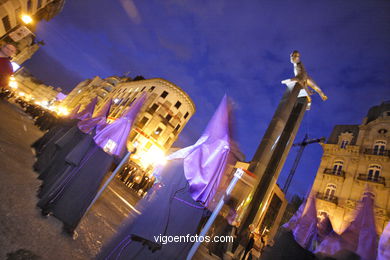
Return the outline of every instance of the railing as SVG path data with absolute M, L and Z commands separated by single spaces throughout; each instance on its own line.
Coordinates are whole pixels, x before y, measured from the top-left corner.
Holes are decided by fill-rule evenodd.
M 335 176 L 339 176 L 345 178 L 345 172 L 346 171 L 333 169 L 327 168 L 325 169 L 324 170 L 324 174 L 334 175 Z
M 385 178 L 381 176 L 376 177 L 374 176 L 370 176 L 367 174 L 359 174 L 357 178 L 359 180 L 371 182 L 377 183 L 385 185 Z
M 318 192 L 316 196 L 319 199 L 327 201 L 333 203 L 337 205 L 338 203 L 338 198 L 335 196 L 329 196 L 328 194 L 328 196 L 323 193 Z
M 364 149 L 363 153 L 365 154 L 374 155 L 382 156 L 386 156 L 390 157 L 390 150 L 386 150 L 370 149 Z

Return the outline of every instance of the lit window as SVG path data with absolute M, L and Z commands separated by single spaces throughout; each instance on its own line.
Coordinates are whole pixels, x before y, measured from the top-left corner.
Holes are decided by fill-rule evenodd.
M 335 197 L 336 187 L 336 185 L 332 184 L 327 184 L 325 192 L 324 198 L 329 200 Z
M 379 165 L 370 165 L 368 169 L 368 175 L 367 179 L 371 181 L 378 181 L 380 176 L 381 168 L 381 166 Z
M 386 142 L 387 141 L 379 140 L 375 142 L 373 150 L 373 154 L 378 155 L 384 155 L 385 152 Z
M 337 175 L 341 175 L 342 170 L 343 166 L 343 161 L 335 161 L 333 167 L 333 171 L 332 169 L 333 174 Z
M 340 145 L 340 148 L 345 149 L 349 143 L 349 141 L 347 140 L 343 140 Z
M 179 109 L 182 103 L 179 101 L 178 100 L 174 106 L 178 109 Z
M 155 131 L 154 134 L 158 135 L 162 132 L 162 128 L 158 127 Z
M 149 150 L 151 148 L 152 144 L 153 143 L 149 142 L 145 145 L 145 150 Z
M 169 93 L 167 91 L 163 91 L 161 95 L 160 96 L 160 97 L 165 98 L 166 98 Z

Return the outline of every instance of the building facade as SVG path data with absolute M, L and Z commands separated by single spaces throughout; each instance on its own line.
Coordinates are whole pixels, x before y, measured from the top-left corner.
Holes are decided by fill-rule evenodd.
M 355 211 L 366 189 L 374 195 L 375 206 L 374 211 L 376 220 L 377 232 L 381 234 L 386 224 L 390 219 L 390 153 L 389 149 L 390 143 L 390 102 L 388 101 L 370 109 L 362 124 L 358 125 L 337 125 L 335 126 L 327 143 L 323 144 L 324 153 L 311 191 L 316 194 L 317 198 L 316 202 L 318 214 L 328 214 L 336 232 L 341 233 L 354 218 Z
M 37 104 L 47 107 L 55 103 L 59 94 L 61 93 L 61 89 L 46 85 L 42 82 L 35 78 L 24 69 L 22 69 L 12 78 L 10 86 L 13 91 L 16 95 L 25 99 L 29 101 L 35 102 Z
M 72 111 L 76 106 L 80 104 L 82 110 L 93 98 L 98 97 L 98 104 L 95 110 L 96 112 L 102 104 L 103 99 L 105 99 L 110 92 L 114 90 L 115 86 L 119 83 L 123 81 L 129 80 L 129 78 L 122 78 L 114 76 L 103 79 L 97 76 L 96 77 L 80 82 L 67 96 L 61 103 L 61 106 L 65 108 L 69 111 Z
M 120 82 L 110 94 L 106 96 L 101 105 L 111 98 L 114 102 L 110 113 L 109 120 L 112 121 L 120 117 L 126 108 L 143 93 L 147 93 L 147 100 L 140 112 L 130 134 L 128 146 L 129 150 L 137 150 L 132 159 L 135 163 L 140 166 L 142 170 L 150 173 L 155 165 L 159 160 L 163 160 L 164 156 L 176 140 L 186 124 L 195 112 L 195 106 L 192 100 L 181 88 L 166 80 L 159 78 Z
M 0 31 L 0 39 L 2 42 L 11 43 L 16 46 L 18 51 L 13 61 L 20 65 L 21 64 L 32 56 L 39 48 L 42 43 L 37 40 L 34 34 L 36 24 L 43 19 L 49 21 L 62 10 L 65 0 L 0 0 L 0 16 L 1 20 Z M 27 21 L 23 19 L 23 16 L 28 16 L 32 21 Z

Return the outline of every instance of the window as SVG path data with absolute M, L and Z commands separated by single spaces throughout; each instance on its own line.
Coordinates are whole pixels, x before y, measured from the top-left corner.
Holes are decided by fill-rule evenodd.
M 381 166 L 379 165 L 370 165 L 368 169 L 368 175 L 367 180 L 374 181 L 378 181 L 380 176 L 381 168 Z
M 145 126 L 149 119 L 147 117 L 143 117 L 140 121 L 138 125 L 141 129 L 142 128 Z
M 162 128 L 158 127 L 155 131 L 154 134 L 158 135 L 162 132 Z
M 188 117 L 189 113 L 187 111 L 184 116 L 184 120 L 185 119 Z
M 349 143 L 349 141 L 347 140 L 343 140 L 340 145 L 340 148 L 345 149 Z
M 32 11 L 32 0 L 28 0 L 27 3 L 27 10 L 30 14 Z
M 172 116 L 169 114 L 167 114 L 165 118 L 168 122 L 171 120 Z
M 134 141 L 137 135 L 137 132 L 134 130 L 132 130 L 130 136 L 129 137 L 129 141 L 132 142 Z
M 166 98 L 169 93 L 167 91 L 163 91 L 161 95 L 160 96 L 160 97 L 165 98 Z
M 10 19 L 9 21 L 9 16 L 7 15 L 8 16 L 4 16 L 2 19 L 3 24 L 5 31 L 9 31 L 11 28 Z
M 379 140 L 375 142 L 373 150 L 373 154 L 376 155 L 384 155 L 385 152 L 386 142 L 387 141 Z
M 387 130 L 385 129 L 379 129 L 378 132 L 380 134 L 386 134 L 387 132 Z
M 152 114 L 155 113 L 158 108 L 158 105 L 157 104 L 153 104 L 150 108 L 148 112 Z
M 152 86 L 149 90 L 149 92 L 152 92 L 155 88 L 155 86 Z
M 177 133 L 181 126 L 179 123 L 174 130 L 173 133 L 176 134 Z
M 324 198 L 330 200 L 335 197 L 336 187 L 336 185 L 332 184 L 327 184 L 325 192 Z
M 343 161 L 337 160 L 339 161 L 335 161 L 333 167 L 332 171 L 333 173 L 333 174 L 337 175 L 341 175 L 342 170 L 343 166 Z
M 159 136 L 163 130 L 161 127 L 158 127 L 151 135 L 154 139 L 158 139 Z
M 41 8 L 42 4 L 42 0 L 38 0 L 37 5 L 37 9 Z
M 145 90 L 146 87 L 144 86 L 141 90 L 141 92 Z
M 174 105 L 178 110 L 182 104 L 180 101 L 177 101 L 175 105 Z

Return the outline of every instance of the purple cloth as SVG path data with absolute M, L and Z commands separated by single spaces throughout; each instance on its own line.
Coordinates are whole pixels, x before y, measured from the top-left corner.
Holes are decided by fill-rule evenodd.
M 190 187 L 190 192 L 194 200 L 202 202 L 207 207 L 216 192 L 222 176 L 224 172 L 230 148 L 229 123 L 229 114 L 228 99 L 225 95 L 213 116 L 209 122 L 207 127 L 198 141 L 193 145 L 182 149 L 168 156 L 168 160 L 184 158 L 184 170 L 185 176 L 189 183 Z
M 311 251 L 313 248 L 313 243 L 316 238 L 317 234 L 317 213 L 314 196 L 310 196 L 305 210 L 301 217 L 298 220 L 296 225 L 292 231 L 295 239 L 299 245 L 303 246 L 302 247 Z
M 81 131 L 85 133 L 90 133 L 96 126 L 96 131 L 99 132 L 107 125 L 107 117 L 109 113 L 111 105 L 111 98 L 102 108 L 96 115 L 95 117 L 86 119 L 81 121 L 78 123 L 78 127 Z
M 128 137 L 130 131 L 138 113 L 143 105 L 146 99 L 146 95 L 142 95 L 139 99 L 134 102 L 124 115 L 113 123 L 107 126 L 102 130 L 95 135 L 94 139 L 97 145 L 107 152 L 113 155 L 121 157 L 123 156 L 125 151 Z
M 77 119 L 82 120 L 89 118 L 91 118 L 94 111 L 94 109 L 96 105 L 97 101 L 97 97 L 94 97 L 91 102 L 84 108 L 84 110 L 79 113 L 75 116 Z
M 389 222 L 383 232 L 381 236 L 379 241 L 378 252 L 378 256 L 377 260 L 390 260 L 390 222 Z
M 81 104 L 78 104 L 68 116 L 69 119 L 75 119 L 79 110 L 81 106 Z
M 377 253 L 377 237 L 373 207 L 373 199 L 371 193 L 365 193 L 360 207 L 355 218 L 342 234 L 338 235 L 333 232 L 324 239 L 317 249 L 317 252 L 321 252 L 330 255 L 334 254 L 340 250 L 347 250 L 355 252 L 363 259 L 376 259 Z

